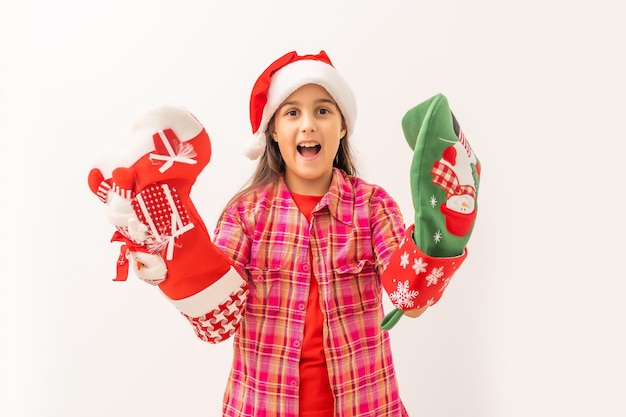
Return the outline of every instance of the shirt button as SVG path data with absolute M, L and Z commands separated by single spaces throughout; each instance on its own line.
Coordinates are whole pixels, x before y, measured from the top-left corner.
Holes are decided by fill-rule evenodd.
M 302 270 L 306 272 L 310 271 L 309 270 L 309 265 L 307 264 L 305 264 L 302 266 Z
M 298 310 L 303 311 L 304 311 L 305 307 L 304 303 L 301 303 L 297 305 Z
M 290 386 L 292 387 L 296 387 L 298 384 L 299 383 L 295 380 L 291 380 L 290 382 Z
M 296 348 L 299 348 L 301 346 L 301 342 L 297 340 L 293 342 L 293 346 Z

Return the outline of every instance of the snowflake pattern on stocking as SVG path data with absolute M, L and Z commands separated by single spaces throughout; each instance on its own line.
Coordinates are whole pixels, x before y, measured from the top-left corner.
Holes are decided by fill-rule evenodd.
M 409 281 L 405 280 L 404 282 L 398 282 L 396 291 L 395 291 L 390 294 L 390 298 L 395 306 L 400 309 L 405 308 L 410 308 L 414 306 L 414 299 L 418 296 L 419 292 L 415 290 L 409 290 Z
M 443 271 L 444 267 L 440 267 L 436 267 L 432 269 L 429 275 L 425 278 L 427 282 L 427 286 L 434 285 L 436 285 L 441 277 L 443 277 L 444 273 Z
M 420 250 L 412 240 L 414 225 L 405 231 L 405 236 L 391 256 L 389 262 L 383 269 L 381 281 L 385 290 L 396 308 L 403 310 L 415 309 L 436 304 L 445 290 L 453 276 L 466 257 L 467 251 L 460 255 L 452 257 L 438 257 L 430 256 Z
M 451 277 L 446 277 L 443 282 L 439 290 L 439 292 L 443 292 L 446 289 L 449 284 Z
M 420 274 L 418 273 L 426 272 L 426 268 L 429 264 L 425 262 L 422 257 L 420 257 L 414 259 L 414 263 L 412 267 L 415 272 L 416 275 Z
M 405 269 L 409 263 L 409 254 L 406 252 L 405 251 L 401 257 L 400 266 Z

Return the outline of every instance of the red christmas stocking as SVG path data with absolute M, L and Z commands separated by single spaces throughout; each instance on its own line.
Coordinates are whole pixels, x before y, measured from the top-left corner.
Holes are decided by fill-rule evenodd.
M 122 242 L 116 281 L 126 280 L 129 265 L 139 278 L 159 287 L 168 298 L 189 318 L 202 317 L 214 308 L 218 310 L 228 307 L 233 311 L 232 303 L 243 305 L 247 292 L 247 283 L 234 269 L 231 262 L 212 242 L 206 227 L 190 198 L 190 191 L 199 174 L 209 162 L 211 155 L 211 144 L 207 132 L 197 119 L 185 109 L 174 107 L 160 107 L 145 114 L 122 140 L 112 146 L 111 151 L 101 157 L 89 174 L 90 189 L 107 205 L 109 221 L 117 228 L 111 240 Z M 228 330 L 232 332 L 241 318 L 241 313 L 229 316 Z

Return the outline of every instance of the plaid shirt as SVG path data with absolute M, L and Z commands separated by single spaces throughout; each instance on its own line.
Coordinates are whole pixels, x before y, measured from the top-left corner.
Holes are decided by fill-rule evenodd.
M 343 417 L 396 417 L 407 416 L 399 395 L 388 334 L 380 329 L 383 313 L 380 273 L 403 237 L 404 225 L 398 205 L 383 189 L 335 169 L 330 189 L 313 210 L 313 219 L 310 224 L 300 212 L 282 179 L 278 183 L 253 190 L 227 209 L 216 230 L 214 241 L 233 261 L 235 266 L 248 281 L 249 291 L 242 322 L 234 337 L 234 360 L 224 399 L 223 414 L 230 417 L 298 417 L 299 365 L 311 271 L 318 281 L 321 308 L 325 319 L 324 342 L 330 382 L 335 400 L 335 415 Z

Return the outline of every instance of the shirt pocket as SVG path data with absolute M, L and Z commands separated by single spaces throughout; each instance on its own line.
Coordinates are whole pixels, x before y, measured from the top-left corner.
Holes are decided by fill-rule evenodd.
M 247 266 L 246 269 L 248 274 L 249 294 L 247 299 L 246 314 L 258 316 L 275 315 L 279 309 L 280 301 L 279 285 L 281 272 L 281 268 L 271 268 L 255 266 Z
M 331 282 L 331 287 L 339 310 L 345 313 L 359 313 L 379 308 L 381 303 L 381 292 L 379 279 L 374 262 L 366 260 L 360 260 L 339 265 L 333 269 L 333 278 Z

